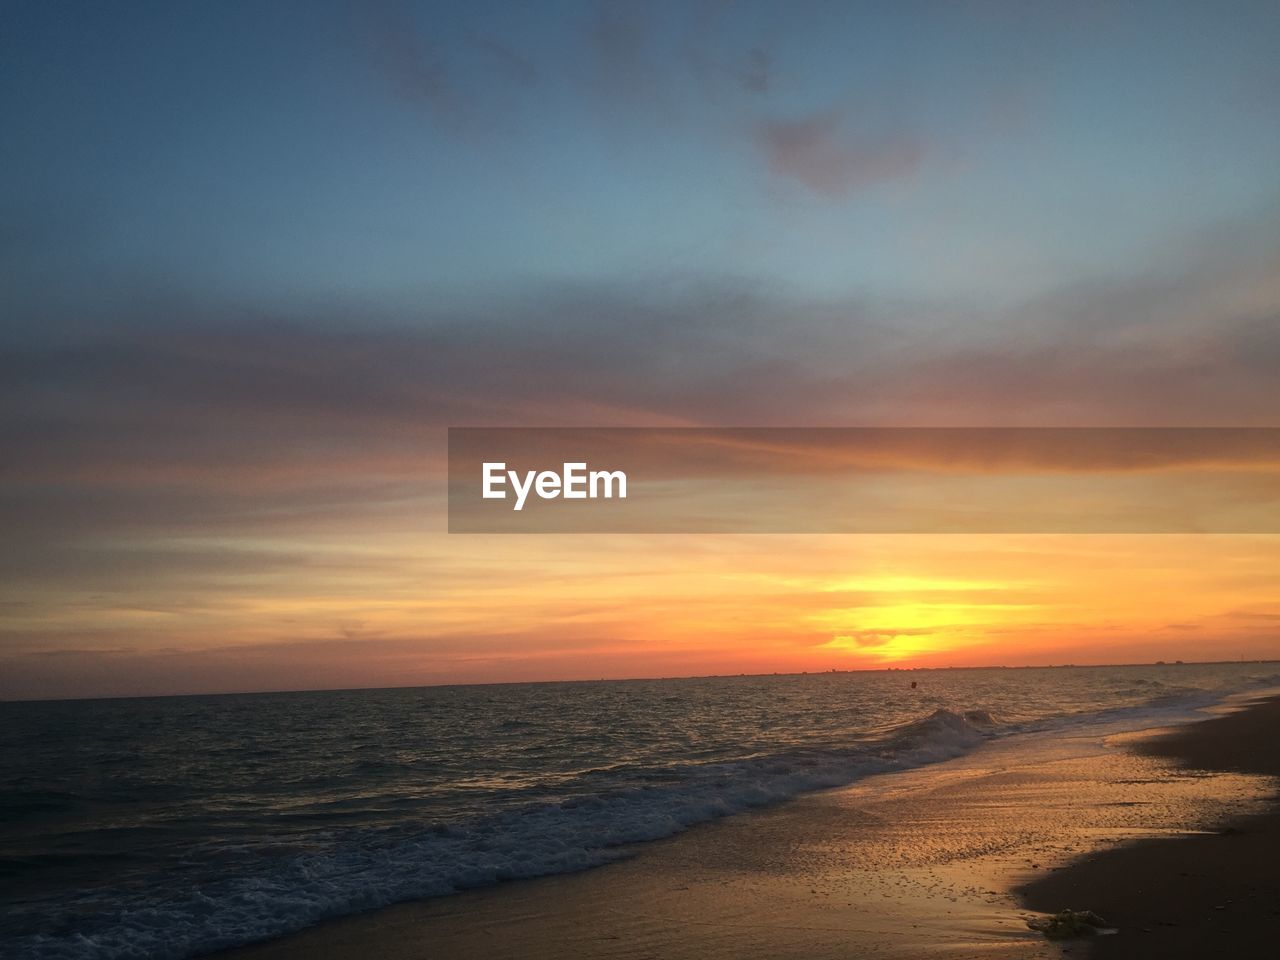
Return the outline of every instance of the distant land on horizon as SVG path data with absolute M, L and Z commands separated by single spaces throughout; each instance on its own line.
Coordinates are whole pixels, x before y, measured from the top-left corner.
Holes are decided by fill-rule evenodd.
M 1280 664 L 1280 657 L 1189 661 L 1182 660 L 1116 663 L 1004 664 L 940 666 L 876 667 L 784 672 L 701 674 L 695 675 L 574 678 L 519 681 L 499 681 L 480 683 L 423 683 L 385 686 L 242 690 L 87 697 L 9 698 L 0 700 L 4 704 L 36 703 L 53 703 L 279 695 L 292 694 L 337 693 L 447 688 L 538 686 L 601 683 L 634 683 L 694 680 L 815 676 L 882 673 L 934 673 L 962 671 L 1096 669 L 1136 667 L 1166 667 L 1254 664 Z

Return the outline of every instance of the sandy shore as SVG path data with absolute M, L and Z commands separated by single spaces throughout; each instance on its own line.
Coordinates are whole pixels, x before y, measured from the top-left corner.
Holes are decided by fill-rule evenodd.
M 1275 957 L 1280 941 L 1280 810 L 1273 803 L 1265 811 L 1249 815 L 1243 810 L 1222 829 L 1134 843 L 1087 858 L 1031 884 L 1022 891 L 1027 903 L 1044 911 L 1066 906 L 1093 910 L 1118 927 L 1118 934 L 1091 942 L 1093 956 L 1133 958 Z M 1272 699 L 1238 712 L 1203 722 L 1134 746 L 1142 755 L 1174 763 L 1188 775 L 1224 773 L 1280 776 L 1280 699 Z
M 937 957 L 1032 958 L 1081 955 L 1095 943 L 1052 943 L 1027 928 L 1027 904 L 1047 912 L 1069 907 L 1093 909 L 1121 927 L 1120 935 L 1095 940 L 1121 956 L 1175 956 L 1157 943 L 1177 942 L 1185 929 L 1154 927 L 1158 919 L 1186 915 L 1189 903 L 1213 913 L 1216 950 L 1237 934 L 1216 932 L 1228 921 L 1238 931 L 1276 925 L 1274 907 L 1261 903 L 1270 882 L 1261 871 L 1277 860 L 1250 847 L 1271 814 L 1250 819 L 1244 835 L 1185 838 L 1186 831 L 1224 823 L 1231 816 L 1259 814 L 1274 790 L 1248 749 L 1228 753 L 1220 741 L 1270 738 L 1273 761 L 1280 705 L 1271 706 L 1198 725 L 1158 744 L 1134 750 L 1135 738 L 1098 727 L 1068 736 L 1010 738 L 946 763 L 872 778 L 844 789 L 806 796 L 783 806 L 701 826 L 670 840 L 638 846 L 631 858 L 585 873 L 513 883 L 332 921 L 297 935 L 225 954 L 228 960 L 282 960 L 360 958 L 716 958 Z M 1232 892 L 1210 896 L 1215 871 L 1232 869 L 1247 863 Z M 1186 766 L 1194 746 L 1199 763 L 1237 758 L 1212 776 Z M 1124 841 L 1178 835 L 1112 851 Z

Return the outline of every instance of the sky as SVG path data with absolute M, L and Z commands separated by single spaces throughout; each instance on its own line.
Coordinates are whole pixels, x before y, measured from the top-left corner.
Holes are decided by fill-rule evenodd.
M 952 2 L 412 3 L 406 2 L 10 3 L 0 39 L 0 698 L 62 697 L 874 667 L 1280 656 L 1277 536 L 480 536 L 444 532 L 444 437 L 448 425 L 771 426 L 1280 426 L 1280 8 L 1272 2 Z

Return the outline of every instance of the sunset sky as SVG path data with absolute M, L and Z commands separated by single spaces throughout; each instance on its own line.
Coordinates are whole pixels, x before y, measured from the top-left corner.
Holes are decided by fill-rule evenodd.
M 1117 426 L 1280 426 L 1280 8 L 1274 1 L 1221 3 L 963 0 L 911 3 L 317 3 L 8 3 L 0 18 L 0 698 L 57 697 L 944 665 L 1280 657 L 1280 535 L 452 535 L 445 532 L 446 426 Z

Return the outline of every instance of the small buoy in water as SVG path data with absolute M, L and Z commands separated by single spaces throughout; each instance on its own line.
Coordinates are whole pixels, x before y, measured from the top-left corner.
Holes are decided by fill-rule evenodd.
M 912 690 L 917 688 L 917 684 L 916 680 L 911 682 L 911 686 Z

